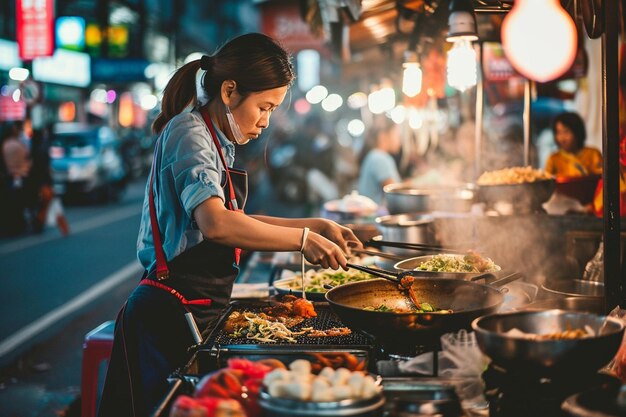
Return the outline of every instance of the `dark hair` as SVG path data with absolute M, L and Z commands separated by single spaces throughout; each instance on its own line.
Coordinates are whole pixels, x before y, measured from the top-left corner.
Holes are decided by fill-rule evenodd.
M 371 125 L 366 130 L 364 145 L 360 152 L 358 160 L 360 166 L 370 150 L 378 147 L 378 141 L 380 134 L 389 132 L 398 125 L 391 119 L 383 115 L 379 115 L 374 117 Z
M 191 103 L 197 101 L 196 90 L 196 73 L 201 67 L 207 71 L 202 80 L 202 87 L 208 97 L 213 98 L 219 96 L 221 86 L 224 81 L 231 79 L 235 81 L 238 93 L 244 97 L 252 93 L 290 85 L 295 77 L 290 55 L 273 39 L 263 34 L 257 33 L 249 33 L 235 38 L 222 45 L 213 55 L 189 62 L 177 70 L 164 90 L 161 111 L 152 126 L 154 132 L 158 134 L 173 117 L 181 112 Z
M 565 112 L 558 115 L 553 119 L 552 124 L 552 131 L 556 138 L 556 126 L 557 122 L 561 123 L 572 131 L 574 135 L 577 149 L 582 149 L 584 146 L 586 138 L 586 131 L 584 122 L 582 118 L 577 113 L 573 112 Z

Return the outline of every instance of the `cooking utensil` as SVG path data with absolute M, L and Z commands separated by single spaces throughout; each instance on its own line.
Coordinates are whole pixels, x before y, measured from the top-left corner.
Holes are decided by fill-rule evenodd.
M 541 209 L 541 205 L 550 199 L 555 189 L 556 183 L 554 179 L 546 179 L 532 182 L 528 182 L 516 184 L 480 185 L 478 188 L 478 196 L 479 200 L 492 206 L 500 202 L 512 204 L 515 209 L 520 210 L 528 210 L 532 211 Z
M 470 279 L 484 274 L 484 272 L 450 272 L 428 271 L 415 270 L 423 263 L 432 260 L 433 255 L 427 255 L 425 256 L 420 256 L 406 259 L 395 264 L 394 268 L 401 271 L 411 271 L 416 274 L 431 276 L 441 278 L 466 279 Z M 445 255 L 456 256 L 461 256 L 454 253 L 449 253 Z M 498 265 L 496 272 L 500 271 L 501 269 Z
M 604 306 L 602 298 L 598 297 L 578 296 L 580 297 L 560 297 L 535 301 L 527 305 L 524 309 L 529 310 L 559 309 L 563 310 L 572 311 L 588 312 L 598 314 L 603 314 Z
M 542 285 L 542 289 L 551 293 L 562 296 L 573 297 L 581 297 L 579 296 L 598 298 L 603 298 L 605 294 L 604 283 L 596 281 L 589 281 L 577 279 L 564 279 L 560 280 L 547 282 Z
M 432 245 L 415 243 L 399 242 L 382 240 L 382 237 L 376 236 L 365 243 L 365 246 L 382 247 L 389 247 L 429 252 L 443 252 L 459 254 L 466 254 L 466 251 L 461 251 L 454 249 L 447 248 L 437 245 Z
M 415 277 L 412 287 L 418 298 L 440 309 L 451 309 L 453 313 L 445 314 L 436 313 L 388 312 L 365 310 L 366 307 L 376 307 L 382 304 L 392 309 L 405 309 L 412 308 L 411 301 L 402 293 L 398 291 L 397 284 L 384 279 L 376 279 L 345 284 L 327 291 L 325 298 L 335 312 L 345 324 L 354 330 L 361 330 L 375 336 L 381 343 L 409 347 L 419 344 L 434 346 L 439 345 L 439 337 L 445 333 L 469 327 L 472 319 L 497 310 L 503 302 L 504 296 L 499 290 L 491 286 L 469 281 L 448 279 Z
M 462 184 L 457 186 L 435 185 L 423 185 L 417 186 L 410 183 L 398 183 L 386 185 L 383 189 L 385 195 L 386 205 L 391 214 L 438 211 L 455 212 L 469 212 L 474 201 L 475 191 L 475 187 L 471 184 Z
M 436 243 L 434 227 L 434 217 L 421 213 L 414 213 L 412 214 L 407 214 L 383 216 L 376 218 L 375 222 L 382 235 L 382 239 L 386 241 L 432 244 Z M 410 255 L 415 255 L 415 251 L 398 248 L 394 248 L 380 247 L 381 250 L 401 255 L 409 254 Z
M 405 258 L 401 256 L 387 253 L 386 252 L 364 249 L 359 249 L 351 248 L 351 252 L 354 254 L 360 254 L 372 256 L 376 256 L 382 258 L 398 261 L 404 260 Z
M 534 373 L 547 376 L 556 374 L 571 373 L 582 375 L 595 372 L 611 360 L 620 346 L 625 327 L 621 321 L 614 318 L 583 312 L 571 312 L 560 310 L 544 310 L 509 313 L 491 314 L 472 321 L 472 328 L 476 333 L 477 340 L 480 348 L 496 365 L 513 372 Z M 577 339 L 537 340 L 511 336 L 507 333 L 512 329 L 518 329 L 522 332 L 536 334 L 546 334 L 574 329 L 584 329 L 587 325 L 597 332 L 605 324 L 601 334 Z
M 401 275 L 397 273 L 380 269 L 376 269 L 354 264 L 350 263 L 345 264 L 350 268 L 356 269 L 388 280 L 396 284 L 399 284 L 402 277 L 410 274 Z

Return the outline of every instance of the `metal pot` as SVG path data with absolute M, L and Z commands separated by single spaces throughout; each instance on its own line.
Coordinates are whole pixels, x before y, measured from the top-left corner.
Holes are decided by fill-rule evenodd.
M 424 256 L 413 257 L 401 261 L 394 264 L 394 268 L 401 271 L 412 271 L 421 276 L 429 276 L 441 278 L 466 279 L 472 278 L 480 275 L 484 275 L 486 272 L 445 272 L 421 271 L 416 269 L 423 263 L 431 260 L 434 255 L 426 255 Z M 450 256 L 463 257 L 463 255 L 453 254 L 444 254 Z M 491 272 L 496 273 L 502 269 L 498 265 L 496 270 Z
M 601 299 L 605 296 L 604 284 L 603 282 L 583 280 L 579 279 L 562 279 L 552 282 L 547 282 L 542 285 L 542 289 L 556 295 L 568 297 L 589 297 Z
M 555 189 L 555 179 L 546 179 L 532 182 L 528 182 L 515 184 L 479 185 L 477 194 L 480 201 L 484 202 L 488 205 L 493 206 L 499 203 L 504 203 L 511 204 L 516 211 L 532 211 L 541 209 L 542 204 L 549 200 Z
M 621 343 L 625 325 L 618 319 L 582 312 L 569 312 L 561 310 L 543 310 L 489 315 L 473 320 L 472 325 L 480 350 L 497 365 L 511 372 L 530 373 L 547 376 L 558 374 L 570 374 L 583 375 L 593 373 L 610 361 L 616 353 Z M 584 328 L 589 325 L 597 335 L 576 339 L 546 340 L 528 339 L 509 335 L 508 331 L 515 328 L 525 333 L 546 334 L 573 329 Z
M 578 311 L 598 314 L 602 314 L 604 309 L 603 300 L 597 297 L 586 297 L 583 296 L 579 297 L 572 297 L 554 298 L 535 301 L 527 305 L 524 309 L 529 310 L 560 309 L 570 311 Z
M 438 211 L 455 212 L 469 212 L 474 201 L 475 192 L 475 186 L 471 184 L 464 184 L 459 186 L 429 185 L 416 186 L 410 183 L 397 183 L 387 185 L 383 189 L 385 195 L 386 205 L 391 214 Z
M 423 213 L 414 213 L 412 214 L 391 215 L 375 218 L 376 225 L 382 234 L 383 240 L 388 241 L 427 244 L 434 244 L 435 240 L 434 221 L 433 217 Z M 414 255 L 419 253 L 414 250 L 386 247 L 382 247 L 382 251 L 403 255 L 409 254 Z

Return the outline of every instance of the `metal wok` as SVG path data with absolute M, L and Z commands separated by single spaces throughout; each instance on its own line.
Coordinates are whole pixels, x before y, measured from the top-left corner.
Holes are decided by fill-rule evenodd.
M 624 330 L 624 324 L 617 319 L 584 312 L 571 312 L 560 310 L 543 310 L 489 315 L 476 319 L 472 324 L 480 350 L 497 365 L 511 372 L 547 376 L 560 374 L 584 375 L 595 372 L 610 361 L 616 353 L 621 343 Z M 526 333 L 545 334 L 586 327 L 590 326 L 597 335 L 578 339 L 538 340 L 512 336 L 507 333 L 514 328 Z
M 384 279 L 376 279 L 345 284 L 329 290 L 325 296 L 334 311 L 347 326 L 355 330 L 361 330 L 374 336 L 383 344 L 410 346 L 420 345 L 437 346 L 440 336 L 445 333 L 469 327 L 474 318 L 496 311 L 504 302 L 504 295 L 497 289 L 490 286 L 469 281 L 435 278 L 416 278 L 412 286 L 418 298 L 440 309 L 451 309 L 452 313 L 447 314 L 437 313 L 385 312 L 365 310 L 366 307 L 376 307 L 383 304 L 390 308 L 411 309 L 413 305 L 405 293 L 400 291 L 397 284 Z
M 413 271 L 415 275 L 443 278 L 464 279 L 466 280 L 489 273 L 494 273 L 500 271 L 500 266 L 496 271 L 484 272 L 444 272 L 424 271 L 416 270 L 422 263 L 430 260 L 434 255 L 428 255 L 426 256 L 420 256 L 406 259 L 395 264 L 394 268 L 401 271 Z M 451 256 L 458 256 L 462 257 L 464 255 L 452 254 L 444 254 Z
M 536 210 L 540 209 L 542 204 L 549 200 L 555 190 L 556 184 L 555 179 L 546 179 L 530 182 L 515 184 L 481 185 L 478 188 L 478 196 L 479 200 L 493 206 L 495 204 L 500 202 L 512 204 L 515 208 L 519 209 Z

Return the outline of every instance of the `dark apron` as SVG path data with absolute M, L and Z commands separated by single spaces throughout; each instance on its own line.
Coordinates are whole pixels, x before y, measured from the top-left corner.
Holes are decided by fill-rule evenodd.
M 98 414 L 99 417 L 147 417 L 164 397 L 168 388 L 167 378 L 177 369 L 186 364 L 190 357 L 189 348 L 197 344 L 185 316 L 190 311 L 204 340 L 229 302 L 231 291 L 239 269 L 236 265 L 234 248 L 204 240 L 199 244 L 178 255 L 168 263 L 169 277 L 155 285 L 164 285 L 174 290 L 187 300 L 210 300 L 210 305 L 185 305 L 172 293 L 151 285 L 140 285 L 135 289 L 118 315 L 116 323 L 114 343 Z M 226 180 L 223 186 L 227 201 L 231 182 L 234 189 L 238 207 L 243 209 L 247 195 L 247 176 L 245 171 L 226 168 Z M 156 280 L 155 270 L 144 274 L 144 279 Z M 213 139 L 218 140 L 212 125 L 208 123 Z M 216 142 L 220 155 L 221 151 L 220 143 Z M 232 209 L 232 205 L 227 202 L 226 207 Z

